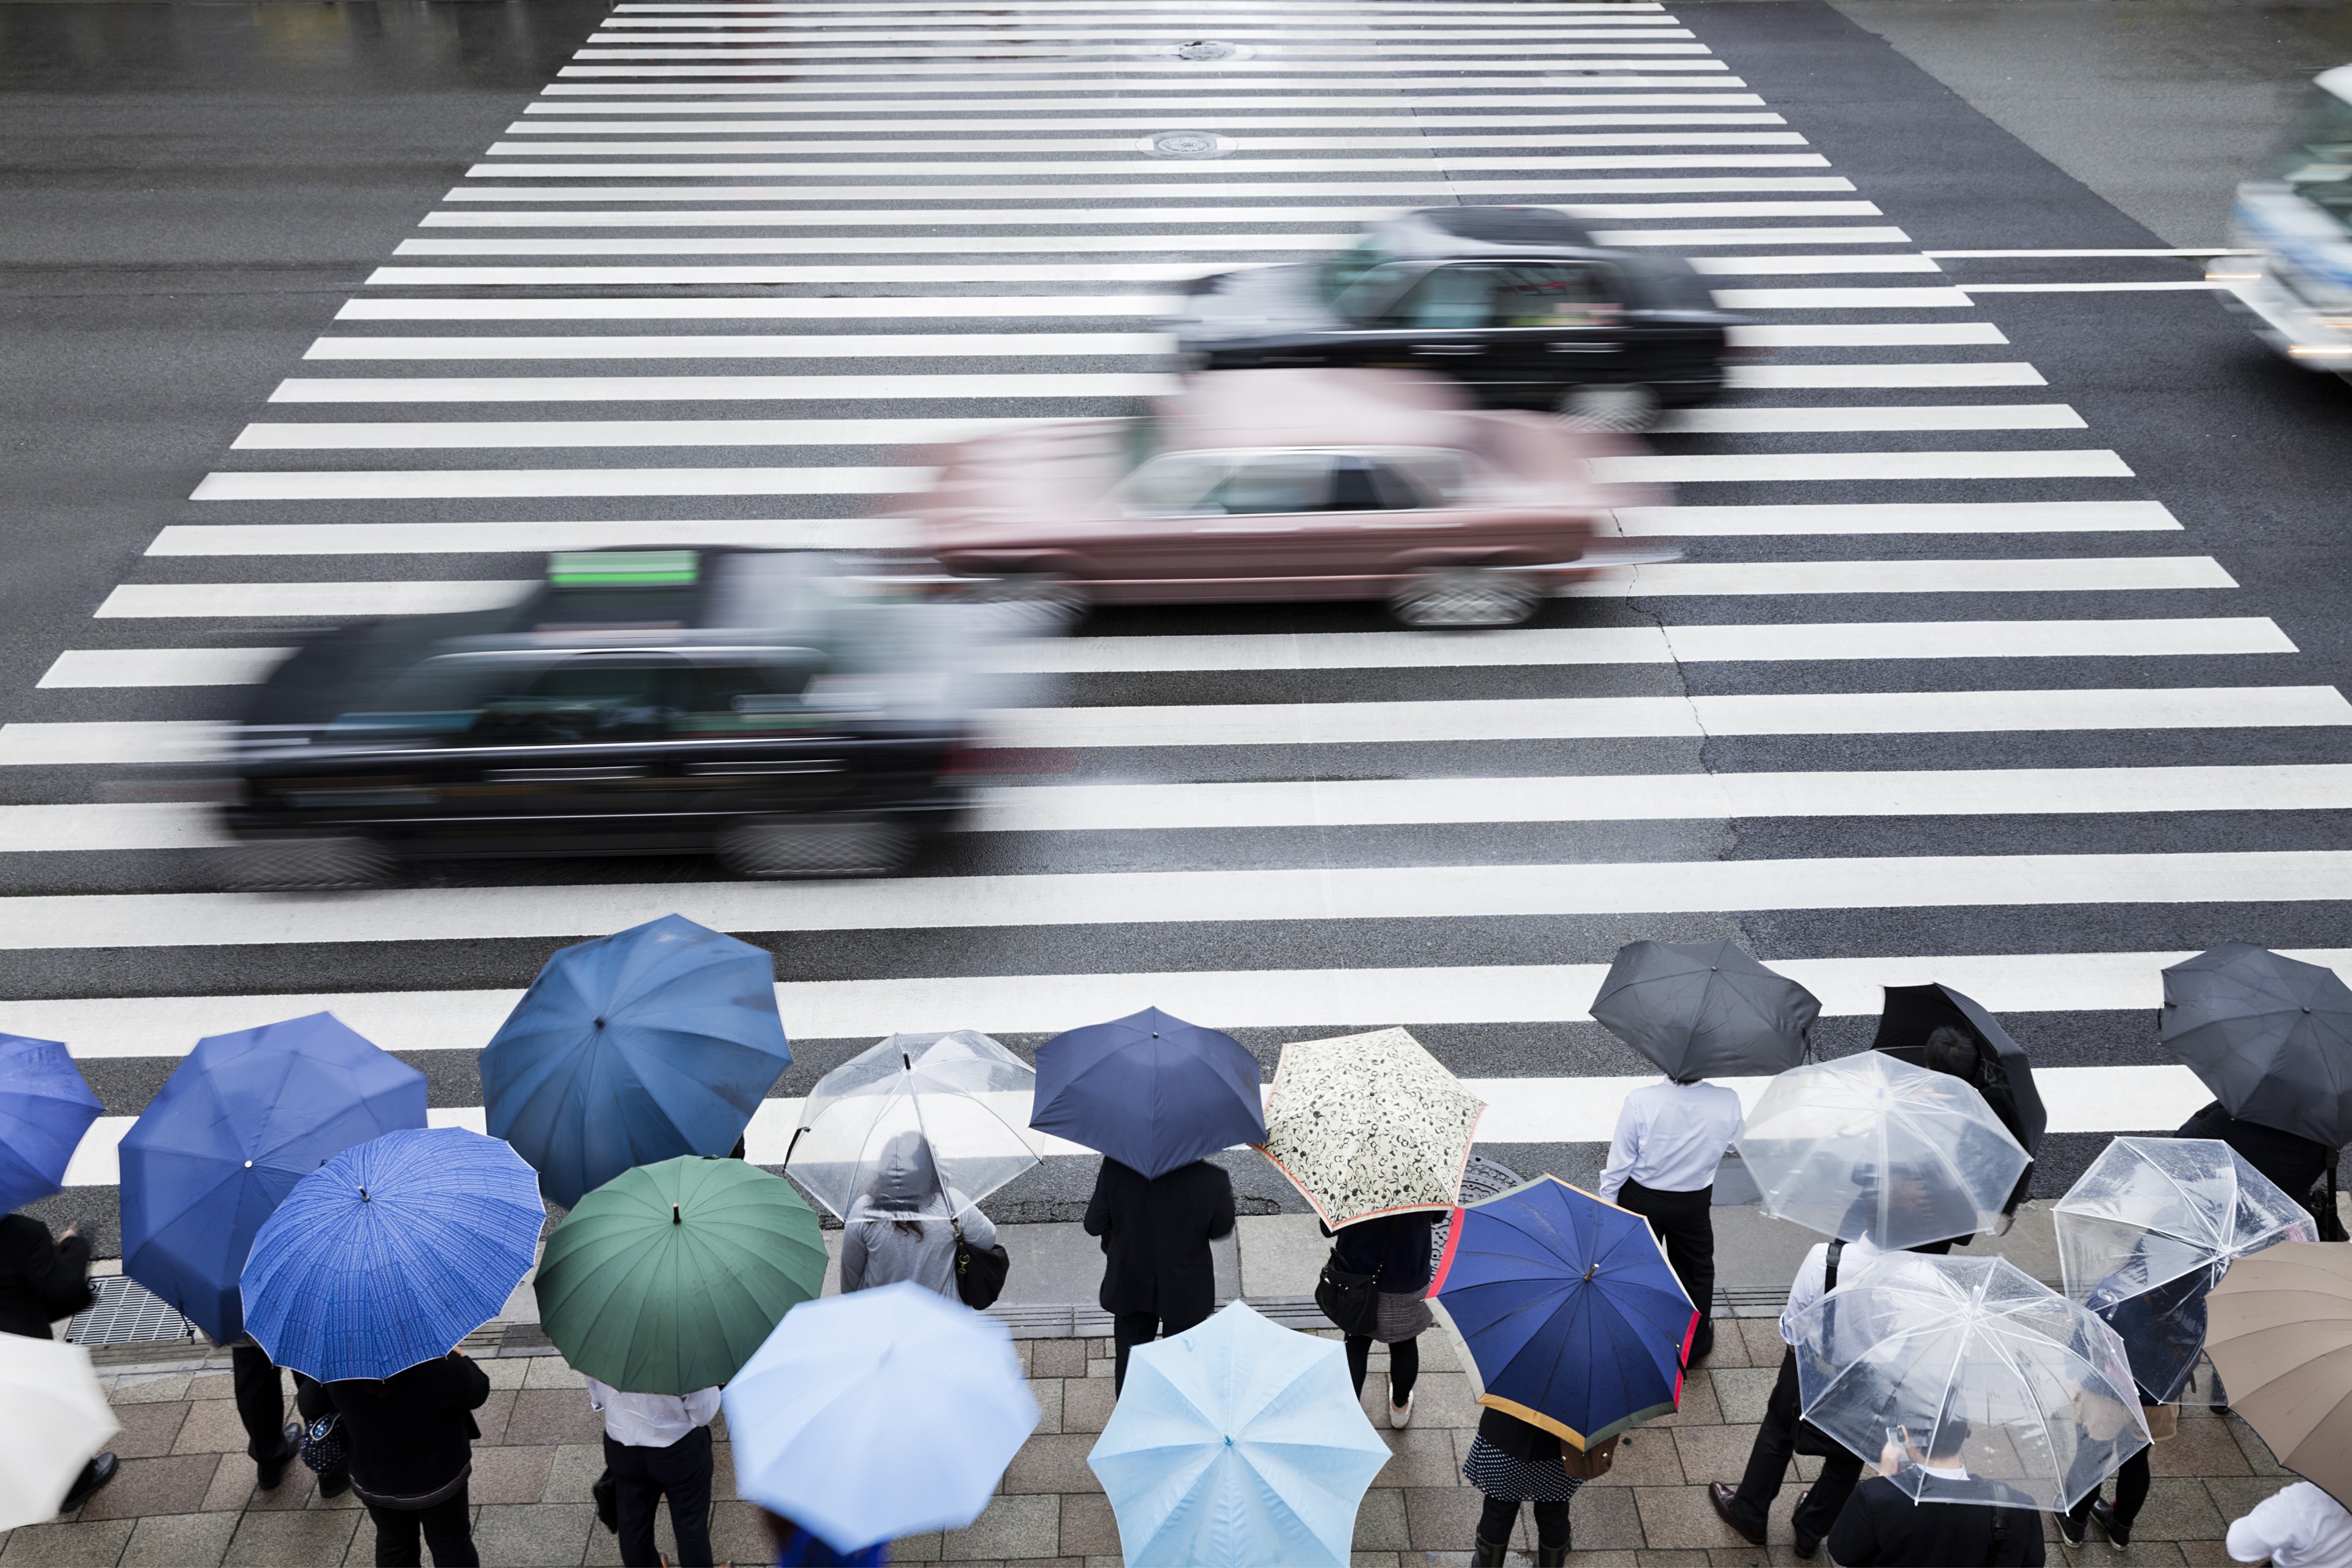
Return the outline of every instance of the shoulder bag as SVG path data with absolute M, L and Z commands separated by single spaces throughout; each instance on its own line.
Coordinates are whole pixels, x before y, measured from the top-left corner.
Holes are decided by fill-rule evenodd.
M 1336 1246 L 1326 1259 L 1314 1292 L 1314 1301 L 1330 1321 L 1349 1336 L 1370 1337 L 1376 1327 L 1378 1311 L 1377 1274 L 1353 1272 L 1342 1267 Z
M 1598 1479 L 1611 1471 L 1615 1453 L 1622 1435 L 1610 1437 L 1581 1451 L 1564 1441 L 1560 1444 L 1560 1461 L 1570 1478 L 1584 1481 Z
M 345 1469 L 347 1458 L 340 1412 L 331 1412 L 306 1424 L 299 1443 L 299 1456 L 306 1468 L 321 1476 Z
M 1009 1253 L 1000 1242 L 983 1248 L 973 1246 L 965 1238 L 960 1225 L 951 1216 L 950 1222 L 955 1237 L 954 1252 L 955 1282 L 959 1298 L 970 1308 L 980 1311 L 993 1304 L 1002 1293 L 1009 1270 Z

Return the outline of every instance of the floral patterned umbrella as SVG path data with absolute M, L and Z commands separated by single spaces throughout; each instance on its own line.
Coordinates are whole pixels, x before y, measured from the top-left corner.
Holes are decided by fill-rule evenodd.
M 1486 1107 L 1403 1028 L 1286 1045 L 1265 1104 L 1266 1142 L 1257 1146 L 1331 1227 L 1394 1212 L 1450 1208 L 1456 1203 L 1475 1127 Z

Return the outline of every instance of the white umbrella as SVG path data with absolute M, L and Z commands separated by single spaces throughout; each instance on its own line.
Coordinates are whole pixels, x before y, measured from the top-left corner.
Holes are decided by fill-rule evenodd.
M 0 1422 L 0 1531 L 51 1520 L 83 1468 L 119 1428 L 85 1348 L 76 1344 L 13 1334 L 0 1334 L 0 1405 L 7 1414 Z
M 1897 1252 L 1883 1255 L 1796 1317 L 1794 1347 L 1804 1416 L 1845 1447 L 1874 1462 L 1892 1439 L 1906 1455 L 1893 1479 L 1913 1500 L 2064 1510 L 2149 1441 L 2122 1342 L 2104 1321 L 2000 1258 L 1943 1258 Z
M 1402 1027 L 1285 1046 L 1265 1107 L 1266 1142 L 1257 1146 L 1307 1200 L 1326 1224 L 1336 1227 L 1377 1215 L 1417 1210 L 1450 1210 L 1458 1201 L 1474 1131 L 1486 1107 Z
M 1864 1236 L 1887 1251 L 1993 1229 L 2030 1157 L 1973 1086 L 1958 1078 L 1923 1068 L 1880 1051 L 1864 1051 L 1845 1058 L 1800 1066 L 1775 1076 L 1747 1117 L 1735 1144 L 1759 1190 L 1765 1213 L 1851 1242 Z
M 1028 1126 L 1036 1073 L 1030 1066 L 986 1035 L 966 1030 L 941 1034 L 894 1035 L 824 1076 L 808 1098 L 785 1161 L 787 1173 L 837 1217 L 846 1220 L 862 1198 L 867 1213 L 938 1213 L 933 1192 L 905 1190 L 896 1173 L 922 1163 L 908 1154 L 911 1135 L 919 1134 L 929 1145 L 932 1167 L 922 1185 L 953 1191 L 958 1214 L 1040 1163 L 1046 1138 Z

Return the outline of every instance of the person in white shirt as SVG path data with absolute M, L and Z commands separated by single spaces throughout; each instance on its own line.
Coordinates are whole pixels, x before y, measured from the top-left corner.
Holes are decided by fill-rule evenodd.
M 2266 1559 L 2276 1568 L 2352 1568 L 2352 1511 L 2311 1482 L 2298 1482 L 2272 1496 L 2230 1526 L 2225 1542 L 2230 1557 L 2240 1563 L 2259 1563 Z
M 1720 1162 L 1741 1126 L 1742 1110 L 1737 1095 L 1726 1088 L 1698 1080 L 1667 1080 L 1636 1089 L 1623 1102 L 1600 1184 L 1600 1196 L 1646 1218 L 1664 1247 L 1670 1266 L 1699 1314 L 1686 1360 L 1694 1365 L 1710 1354 L 1713 1335 L 1711 1310 L 1715 1274 L 1711 1191 Z
M 709 1423 L 720 1409 L 720 1390 L 714 1385 L 680 1395 L 620 1392 L 593 1378 L 583 1378 L 592 1408 L 604 1415 L 606 1475 L 614 1484 L 620 1556 L 625 1568 L 655 1568 L 660 1561 L 656 1543 L 656 1510 L 667 1495 L 678 1552 L 677 1568 L 710 1568 L 713 1560 L 709 1529 L 714 1459 Z

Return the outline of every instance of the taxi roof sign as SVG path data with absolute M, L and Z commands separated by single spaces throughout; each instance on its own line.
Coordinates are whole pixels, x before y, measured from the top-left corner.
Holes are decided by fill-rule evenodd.
M 699 552 L 690 550 L 555 552 L 549 556 L 548 580 L 551 585 L 563 587 L 688 586 L 698 581 Z

